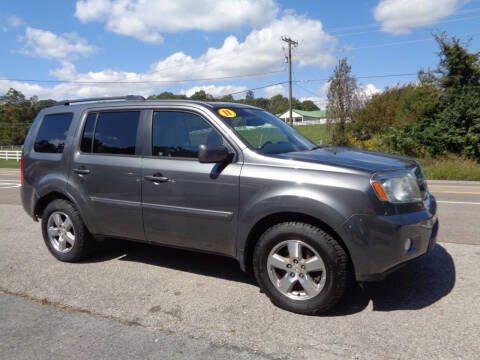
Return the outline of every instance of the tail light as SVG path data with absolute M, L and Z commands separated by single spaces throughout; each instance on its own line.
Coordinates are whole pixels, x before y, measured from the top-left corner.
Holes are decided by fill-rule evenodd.
M 20 161 L 21 179 L 21 184 L 23 187 L 24 183 L 24 162 L 23 155 Z

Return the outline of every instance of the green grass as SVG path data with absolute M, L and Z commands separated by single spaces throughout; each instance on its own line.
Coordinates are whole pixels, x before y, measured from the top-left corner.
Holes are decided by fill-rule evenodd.
M 20 168 L 20 161 L 17 162 L 16 160 L 6 160 L 0 159 L 0 168 Z
M 329 138 L 326 125 L 306 125 L 302 126 L 296 126 L 295 129 L 301 134 L 316 144 L 321 144 L 325 145 L 329 143 Z
M 464 159 L 456 157 L 441 159 L 418 159 L 422 166 L 428 180 L 457 180 L 480 181 L 480 164 L 473 160 Z

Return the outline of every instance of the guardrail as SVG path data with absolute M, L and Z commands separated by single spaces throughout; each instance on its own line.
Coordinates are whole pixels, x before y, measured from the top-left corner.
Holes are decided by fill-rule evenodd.
M 0 150 L 0 160 L 13 160 L 20 161 L 21 157 L 21 151 L 12 151 Z

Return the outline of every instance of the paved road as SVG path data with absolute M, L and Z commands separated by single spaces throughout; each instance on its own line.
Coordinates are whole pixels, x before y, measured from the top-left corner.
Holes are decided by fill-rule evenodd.
M 181 336 L 165 331 L 148 329 L 140 326 L 127 326 L 116 320 L 103 318 L 80 312 L 68 310 L 59 310 L 52 306 L 47 306 L 19 297 L 4 294 L 0 294 L 0 353 L 2 359 L 34 359 L 39 360 L 46 359 L 132 359 L 136 358 L 147 359 L 200 359 L 205 360 L 228 359 L 266 359 L 271 358 L 254 352 L 230 347 L 217 347 L 206 341 Z
M 263 356 L 290 358 L 325 359 L 383 359 L 387 358 L 420 359 L 477 359 L 480 352 L 479 332 L 480 326 L 480 235 L 477 230 L 480 218 L 480 184 L 432 183 L 430 187 L 440 201 L 439 208 L 441 222 L 440 243 L 432 253 L 406 266 L 383 281 L 352 290 L 340 305 L 329 313 L 318 317 L 299 316 L 276 308 L 239 269 L 235 261 L 215 256 L 112 240 L 106 242 L 95 256 L 84 263 L 66 264 L 54 260 L 43 244 L 38 224 L 31 221 L 18 204 L 18 189 L 0 189 L 0 289 L 9 294 L 0 296 L 0 353 L 9 354 L 11 358 L 28 357 L 30 349 L 36 349 L 43 357 L 57 349 L 64 333 L 74 354 L 83 356 L 91 341 L 95 350 L 91 353 L 114 357 L 118 347 L 133 357 L 155 357 L 155 344 L 151 344 L 151 338 L 159 338 L 162 345 L 157 357 L 171 358 L 171 342 L 187 358 L 210 353 L 218 358 Z M 43 334 L 33 331 L 38 324 L 48 327 Z M 52 304 L 40 306 L 18 296 Z M 138 351 L 136 338 L 145 338 Z

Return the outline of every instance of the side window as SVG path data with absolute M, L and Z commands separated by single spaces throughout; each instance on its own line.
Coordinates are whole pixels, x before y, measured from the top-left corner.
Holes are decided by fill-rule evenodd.
M 120 111 L 118 112 L 99 112 L 96 122 L 96 126 L 94 126 L 93 113 L 92 118 L 88 119 L 85 128 L 81 146 L 85 144 L 85 148 L 88 152 L 89 141 L 92 141 L 88 134 L 94 131 L 93 140 L 93 153 L 99 153 L 135 155 L 137 131 L 140 115 L 140 111 Z
M 82 139 L 80 148 L 82 152 L 92 152 L 93 136 L 93 132 L 94 132 L 97 115 L 97 113 L 90 113 L 87 117 L 87 119 L 85 125 Z
M 216 145 L 223 144 L 223 139 L 204 119 L 197 115 L 188 112 L 166 111 L 158 111 L 154 113 L 152 131 L 152 156 L 198 158 L 198 146 L 202 144 Z
M 59 114 L 46 115 L 43 120 L 38 131 L 34 146 L 34 151 L 42 153 L 62 153 L 64 148 L 68 130 L 70 126 L 73 117 L 73 113 L 65 113 Z

